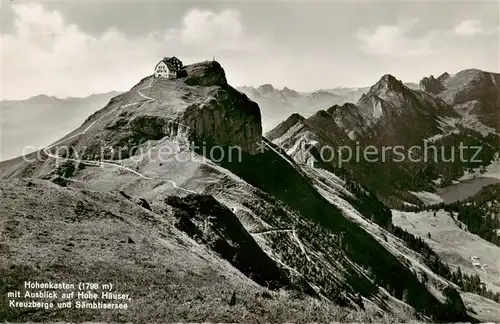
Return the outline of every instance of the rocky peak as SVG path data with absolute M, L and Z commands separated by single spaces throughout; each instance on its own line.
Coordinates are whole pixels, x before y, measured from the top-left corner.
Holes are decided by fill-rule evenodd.
M 449 77 L 449 74 L 445 73 L 444 73 L 437 79 L 432 75 L 428 77 L 424 77 L 419 83 L 419 86 L 422 91 L 425 91 L 429 93 L 436 94 L 440 93 L 441 92 L 445 89 L 443 82 L 445 79 Z
M 222 65 L 215 61 L 207 61 L 186 66 L 187 74 L 185 84 L 198 87 L 191 92 L 192 95 L 181 99 L 185 101 L 186 107 L 182 114 L 182 123 L 189 127 L 189 135 L 190 139 L 207 140 L 218 145 L 227 146 L 239 146 L 242 150 L 251 154 L 255 153 L 255 146 L 262 136 L 261 114 L 258 105 L 245 95 L 228 85 Z M 194 91 L 198 95 L 192 96 Z
M 294 123 L 295 125 L 295 123 L 304 121 L 306 119 L 303 116 L 297 113 L 293 113 L 287 120 Z
M 268 139 L 273 140 L 276 138 L 280 137 L 287 132 L 290 128 L 299 123 L 303 123 L 306 119 L 301 115 L 297 113 L 293 113 L 293 114 L 289 116 L 286 120 L 282 122 L 277 126 L 265 135 Z
M 437 79 L 437 80 L 442 81 L 444 81 L 450 77 L 450 74 L 446 72 L 444 72 L 444 73 L 440 75 Z
M 294 98 L 299 97 L 300 95 L 299 93 L 294 90 L 291 89 L 287 87 L 284 87 L 281 91 L 282 94 L 287 97 Z
M 334 100 L 340 98 L 340 96 L 324 90 L 319 90 L 312 93 L 308 96 L 309 99 L 314 101 L 329 100 Z
M 320 110 L 316 112 L 313 116 L 314 118 L 314 116 L 324 118 L 332 118 L 331 114 L 325 110 Z
M 262 136 L 261 116 L 259 106 L 245 95 L 228 85 L 223 68 L 216 61 L 206 61 L 186 66 L 184 75 L 176 79 L 156 79 L 152 75 L 143 79 L 129 91 L 113 99 L 105 107 L 89 117 L 85 123 L 95 122 L 93 126 L 81 137 L 74 151 L 82 151 L 86 146 L 87 159 L 91 159 L 104 146 L 115 152 L 123 152 L 120 158 L 126 158 L 133 154 L 129 147 L 138 147 L 150 141 L 170 140 L 175 143 L 208 143 L 228 147 L 239 147 L 242 151 L 252 154 L 256 153 L 256 145 Z
M 405 87 L 403 83 L 399 80 L 398 80 L 393 76 L 389 74 L 385 74 L 387 75 L 382 76 L 380 80 L 374 85 L 370 88 L 370 93 L 378 93 L 382 91 L 386 92 L 387 91 L 395 91 L 399 92 L 400 91 Z
M 260 93 L 264 95 L 270 93 L 274 91 L 276 89 L 270 84 L 266 84 L 259 86 L 257 89 Z
M 480 79 L 484 78 L 490 73 L 477 69 L 467 69 L 460 71 L 454 76 L 455 78 Z
M 228 84 L 226 79 L 225 72 L 222 67 L 218 62 L 214 61 L 206 61 L 202 62 L 193 64 L 186 66 L 185 70 L 187 75 L 185 83 L 192 86 L 215 86 L 213 85 L 224 86 Z

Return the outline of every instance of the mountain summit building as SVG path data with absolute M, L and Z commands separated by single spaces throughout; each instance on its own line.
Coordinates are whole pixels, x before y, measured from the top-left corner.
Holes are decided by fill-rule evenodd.
M 178 58 L 174 57 L 166 57 L 163 59 L 156 65 L 154 74 L 155 78 L 174 79 L 180 77 L 180 73 L 183 69 L 183 64 Z

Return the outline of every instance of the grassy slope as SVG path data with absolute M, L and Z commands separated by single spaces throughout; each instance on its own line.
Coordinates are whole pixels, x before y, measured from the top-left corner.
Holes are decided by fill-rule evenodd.
M 421 312 L 438 320 L 451 320 L 465 319 L 453 317 L 425 287 L 417 279 L 410 270 L 406 268 L 390 253 L 385 249 L 367 233 L 349 220 L 345 219 L 337 209 L 326 201 L 312 186 L 308 180 L 301 175 L 290 164 L 273 151 L 269 150 L 261 154 L 244 156 L 242 162 L 222 162 L 223 166 L 244 179 L 251 184 L 273 195 L 304 217 L 324 227 L 333 233 L 339 235 L 343 232 L 345 250 L 347 257 L 371 272 L 376 284 L 386 288 L 398 298 L 407 297 L 407 302 Z M 361 294 L 369 296 L 374 293 L 376 287 L 365 279 L 356 271 L 352 271 L 350 281 Z M 236 157 L 231 161 L 237 161 Z
M 260 287 L 202 245 L 198 244 L 172 227 L 168 217 L 158 215 L 138 206 L 119 194 L 111 192 L 106 194 L 61 187 L 44 180 L 13 180 L 2 182 L 0 187 L 2 218 L 0 254 L 0 319 L 11 321 L 125 321 L 142 322 L 161 321 L 174 322 L 178 321 L 267 322 L 304 321 L 368 321 L 387 322 L 391 318 L 373 317 L 373 313 L 355 311 L 341 308 L 329 302 L 314 300 L 306 296 L 295 296 L 285 292 L 273 292 Z M 25 280 L 44 282 L 67 282 L 92 281 L 115 283 L 116 291 L 130 294 L 132 298 L 127 311 L 110 311 L 66 309 L 53 311 L 7 308 L 6 292 L 21 289 Z

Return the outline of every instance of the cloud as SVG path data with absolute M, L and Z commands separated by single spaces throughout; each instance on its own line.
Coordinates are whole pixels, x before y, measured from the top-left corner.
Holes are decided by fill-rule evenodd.
M 59 97 L 80 96 L 114 90 L 126 90 L 151 73 L 159 58 L 172 55 L 179 57 L 187 64 L 212 58 L 213 53 L 224 67 L 230 83 L 234 85 L 272 83 L 280 87 L 286 86 L 303 90 L 314 90 L 322 87 L 367 85 L 384 74 L 391 73 L 408 80 L 420 79 L 422 75 L 473 67 L 498 71 L 498 43 L 478 38 L 476 46 L 464 46 L 463 38 L 455 33 L 452 25 L 447 29 L 421 33 L 425 25 L 416 18 L 401 19 L 397 23 L 360 29 L 356 35 L 361 51 L 380 56 L 367 58 L 356 51 L 358 43 L 351 44 L 352 38 L 346 31 L 357 27 L 356 22 L 346 25 L 346 21 L 339 19 L 327 24 L 323 21 L 316 26 L 314 22 L 298 24 L 299 20 L 284 13 L 279 24 L 270 12 L 263 16 L 261 10 L 245 11 L 248 19 L 255 13 L 264 21 L 267 16 L 267 27 L 258 19 L 259 27 L 247 25 L 238 11 L 197 9 L 172 13 L 176 20 L 162 16 L 155 24 L 146 24 L 140 18 L 131 23 L 132 15 L 115 21 L 107 19 L 95 29 L 86 30 L 84 21 L 77 24 L 65 15 L 63 5 L 49 10 L 48 4 L 20 2 L 13 1 L 9 6 L 14 15 L 5 20 L 3 32 L 0 36 L 2 93 L 7 99 L 21 99 L 42 93 Z M 449 55 L 437 55 L 431 59 L 426 55 L 449 50 Z M 152 30 L 138 35 L 133 24 L 141 24 L 140 30 Z M 99 9 L 97 20 L 108 11 Z M 123 27 L 102 29 L 106 24 Z M 411 56 L 411 60 L 395 60 L 399 57 Z M 336 41 L 325 44 L 325 39 L 333 39 Z M 486 20 L 482 29 L 488 31 Z M 124 33 L 126 24 L 130 34 Z M 261 30 L 257 36 L 254 30 Z M 92 18 L 96 14 L 92 8 Z
M 187 63 L 211 58 L 220 51 L 236 50 L 256 45 L 258 41 L 246 36 L 238 12 L 228 10 L 216 13 L 210 11 L 190 10 L 179 23 L 181 27 L 167 32 L 158 30 L 139 37 L 130 37 L 116 29 L 111 28 L 97 35 L 92 35 L 82 30 L 76 25 L 67 23 L 59 11 L 46 9 L 39 3 L 12 4 L 14 16 L 13 33 L 0 35 L 0 43 L 2 51 L 2 89 L 4 97 L 10 99 L 20 99 L 41 93 L 60 96 L 82 96 L 110 90 L 127 90 L 145 76 L 151 74 L 156 61 L 163 56 L 174 55 L 181 57 Z
M 226 39 L 232 41 L 243 35 L 243 27 L 240 20 L 240 16 L 238 12 L 231 10 L 226 10 L 216 14 L 210 11 L 203 11 L 196 9 L 193 10 L 189 11 L 183 20 L 184 26 L 179 32 L 180 39 L 187 45 L 193 45 L 197 46 L 202 45 L 206 45 L 215 42 L 219 39 Z
M 416 37 L 411 35 L 414 30 L 420 23 L 419 18 L 408 18 L 404 19 L 400 19 L 396 25 L 383 25 L 372 28 L 368 28 L 364 27 L 359 29 L 355 36 L 360 42 L 360 50 L 367 54 L 377 55 L 391 57 L 399 57 L 424 56 L 437 53 L 441 53 L 449 47 L 449 45 L 457 41 L 457 37 L 476 35 L 491 35 L 499 32 L 499 28 L 486 28 L 481 21 L 475 20 L 465 20 L 461 22 L 453 28 L 434 30 L 429 31 L 422 36 Z
M 488 28 L 481 23 L 483 22 L 476 20 L 465 20 L 455 26 L 453 30 L 454 34 L 460 36 L 483 35 L 489 35 L 498 32 L 499 28 Z
M 148 65 L 157 59 L 162 47 L 161 39 L 152 35 L 130 39 L 115 29 L 109 29 L 96 37 L 82 31 L 78 26 L 66 23 L 59 11 L 47 11 L 38 3 L 12 5 L 14 16 L 14 31 L 10 34 L 3 34 L 0 38 L 2 45 L 2 59 L 3 95 L 7 98 L 23 98 L 35 94 L 43 93 L 51 95 L 56 94 L 60 96 L 84 96 L 94 92 L 100 92 L 104 89 L 125 89 L 133 85 L 134 77 L 147 71 Z
M 396 25 L 385 25 L 379 26 L 374 29 L 360 28 L 356 34 L 356 38 L 361 42 L 360 49 L 367 54 L 371 54 L 396 57 L 426 55 L 439 51 L 439 35 L 434 32 L 430 32 L 421 37 L 412 38 L 409 34 L 420 22 L 418 18 L 413 18 L 400 19 Z
M 229 9 L 216 13 L 207 10 L 191 9 L 186 15 L 183 20 L 183 26 L 179 29 L 172 29 L 167 32 L 166 37 L 167 40 L 177 40 L 182 46 L 193 50 L 206 52 L 233 51 L 249 50 L 259 48 L 260 44 L 258 39 L 245 34 L 241 19 L 239 12 Z

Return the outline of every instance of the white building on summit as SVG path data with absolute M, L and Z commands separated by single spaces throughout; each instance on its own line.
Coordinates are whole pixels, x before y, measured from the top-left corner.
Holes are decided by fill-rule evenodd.
M 155 72 L 154 74 L 155 78 L 174 79 L 178 77 L 183 68 L 183 65 L 181 61 L 175 57 L 166 57 L 158 63 L 155 68 Z

